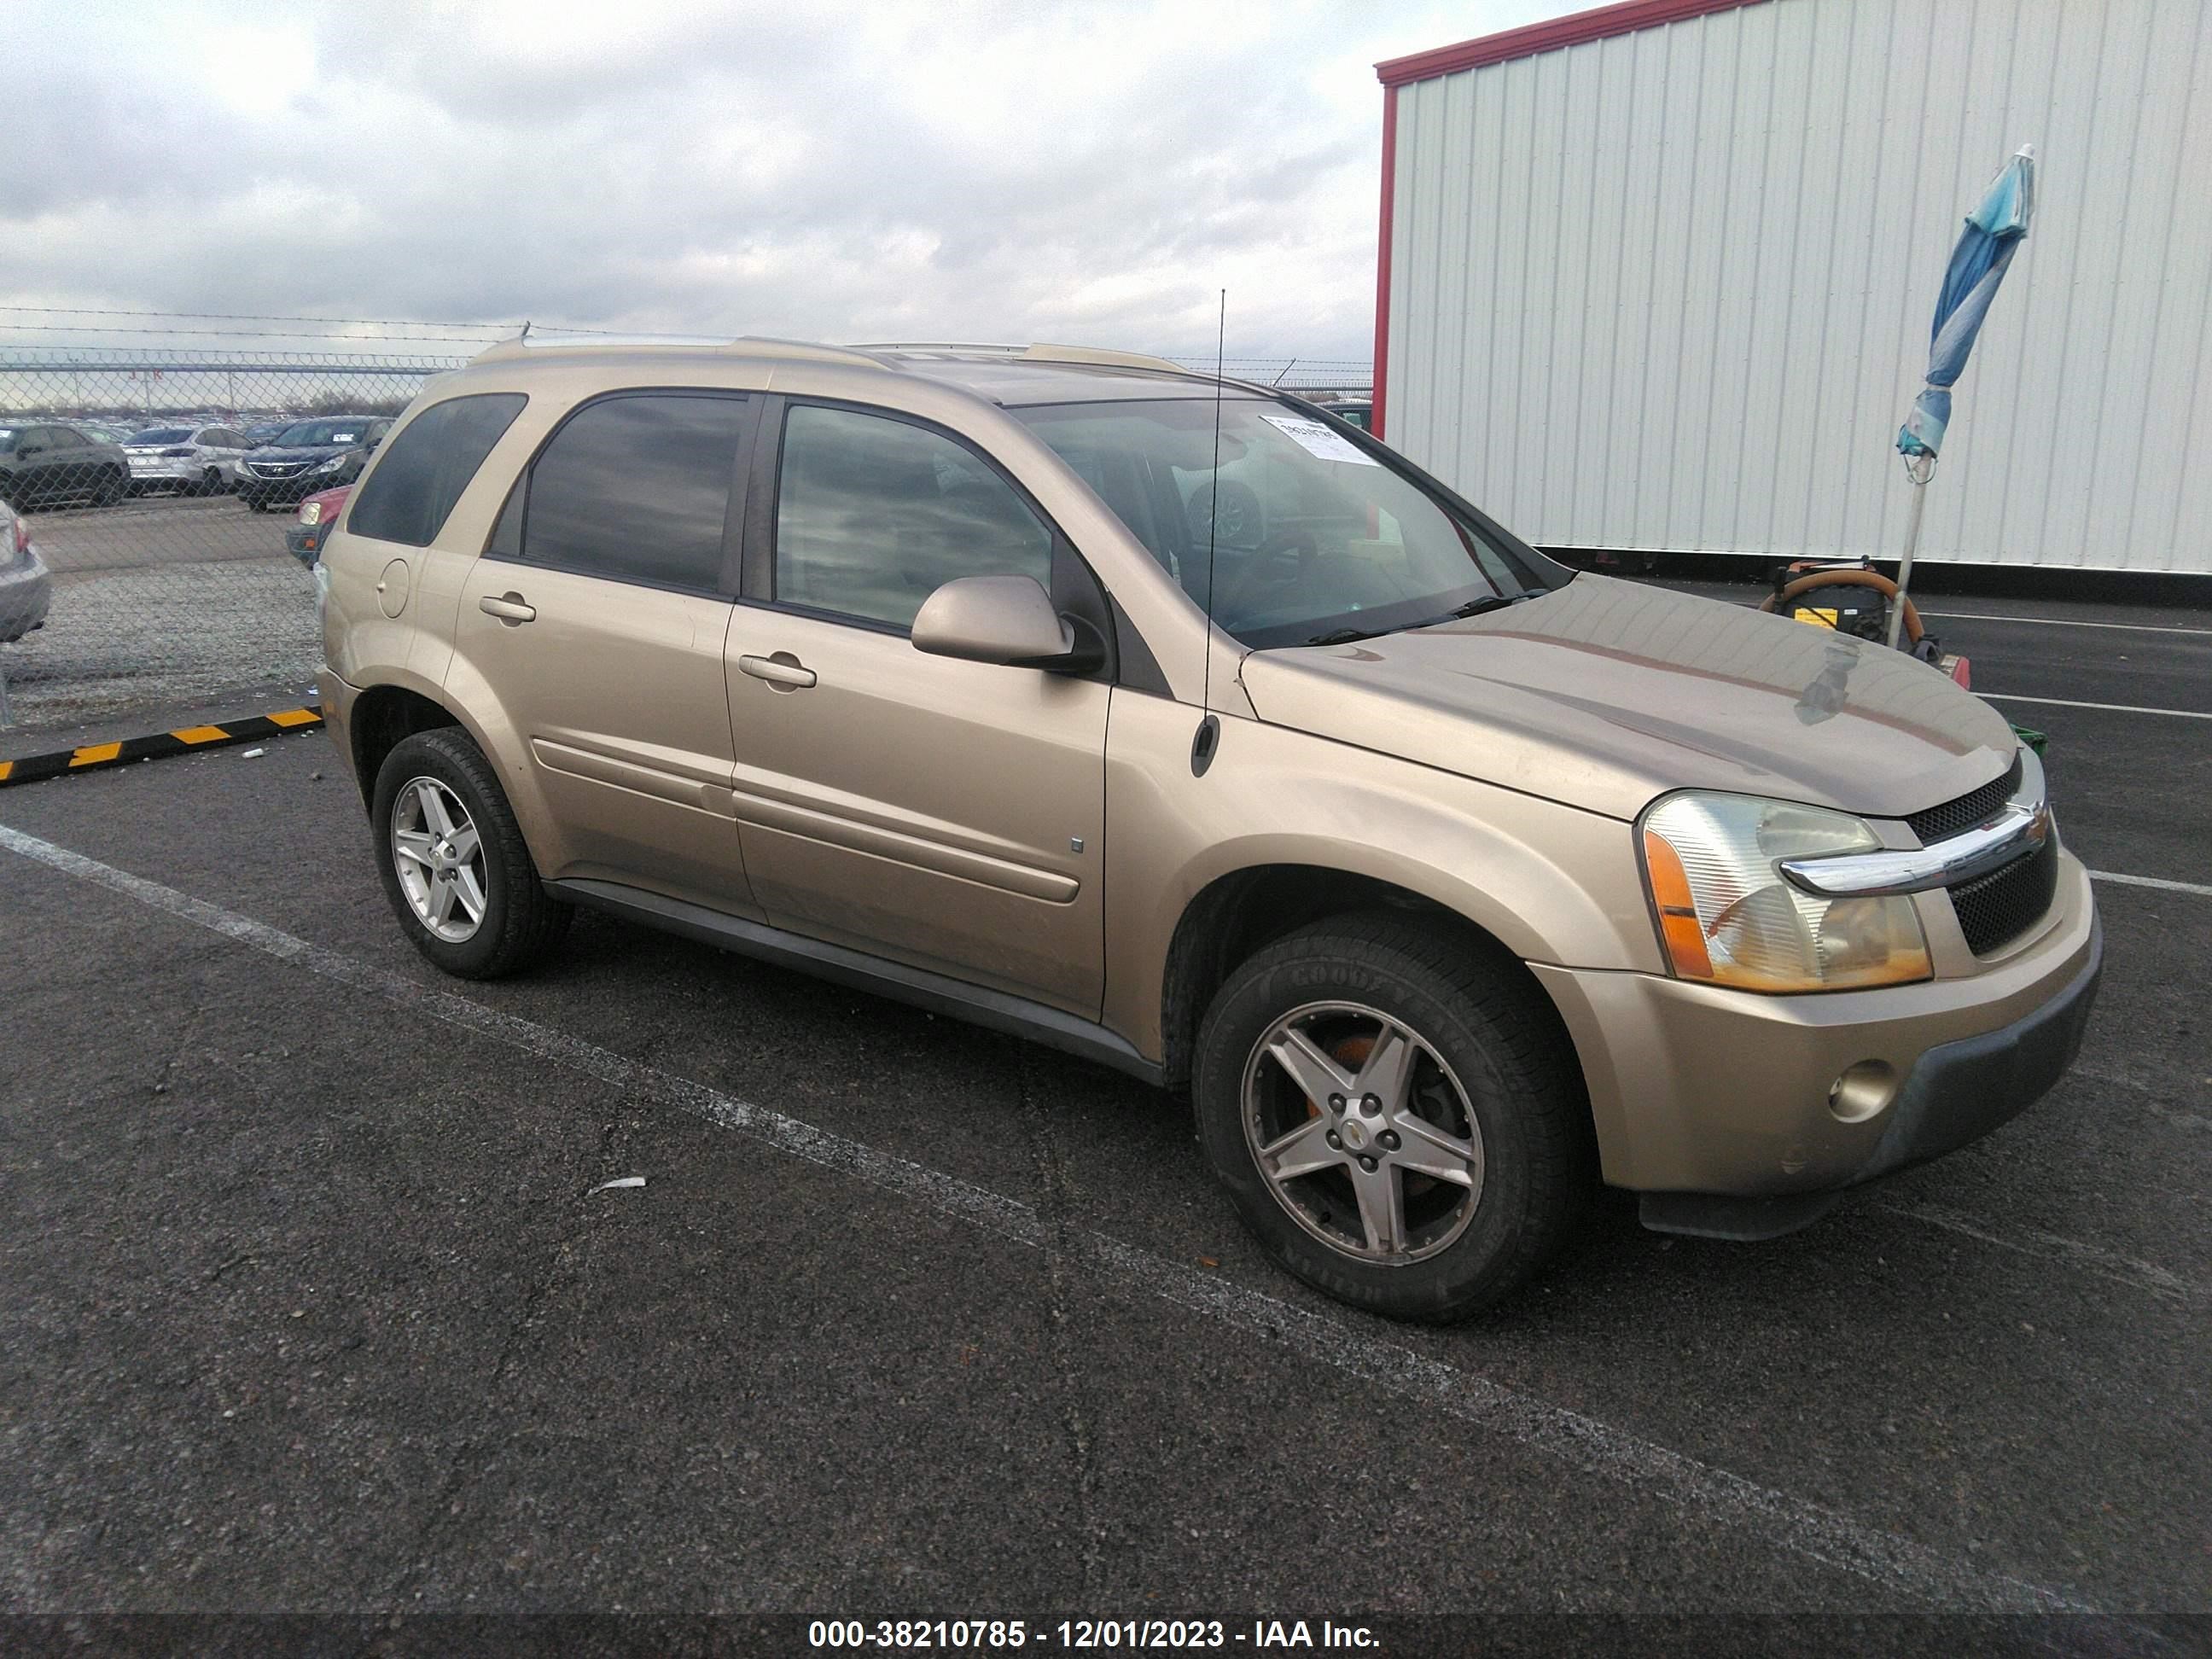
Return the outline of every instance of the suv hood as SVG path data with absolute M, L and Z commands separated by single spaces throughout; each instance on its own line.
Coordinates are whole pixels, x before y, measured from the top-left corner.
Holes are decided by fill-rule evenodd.
M 1774 797 L 1881 817 L 1899 817 L 1969 793 L 2008 768 L 2018 743 L 2004 718 L 1932 667 L 1879 645 L 1736 605 L 1585 574 L 1551 593 L 1487 615 L 1340 646 L 1255 652 L 1243 659 L 1240 678 L 1261 720 L 1629 820 L 1662 792 L 1692 787 Z

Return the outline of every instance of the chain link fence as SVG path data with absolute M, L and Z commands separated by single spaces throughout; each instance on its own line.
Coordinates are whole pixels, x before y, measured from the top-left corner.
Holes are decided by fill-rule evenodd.
M 305 693 L 320 661 L 313 580 L 308 563 L 287 546 L 303 498 L 349 483 L 364 464 L 368 444 L 431 376 L 460 365 L 460 356 L 0 346 L 0 719 L 17 735 L 143 711 L 186 711 L 221 701 Z M 1225 360 L 1226 374 L 1322 399 L 1365 396 L 1367 363 L 1278 358 Z M 1212 359 L 1176 360 L 1210 374 Z

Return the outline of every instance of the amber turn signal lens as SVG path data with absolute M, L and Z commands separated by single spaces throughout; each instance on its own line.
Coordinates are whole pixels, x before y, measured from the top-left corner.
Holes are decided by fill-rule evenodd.
M 1712 979 L 1713 971 L 1687 875 L 1673 846 L 1648 828 L 1643 835 L 1646 866 L 1659 914 L 1661 931 L 1676 973 L 1686 977 Z

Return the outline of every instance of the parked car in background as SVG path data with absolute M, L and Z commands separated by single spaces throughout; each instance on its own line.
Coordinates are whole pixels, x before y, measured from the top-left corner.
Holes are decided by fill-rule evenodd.
M 72 420 L 66 422 L 99 441 L 125 443 L 140 428 L 122 426 L 111 422 Z
M 1372 429 L 1372 399 L 1362 398 L 1326 398 L 1316 400 L 1317 406 L 1364 431 Z
M 0 501 L 19 508 L 33 502 L 53 505 L 75 501 L 104 507 L 123 499 L 129 488 L 130 460 L 120 446 L 94 437 L 72 425 L 40 422 L 0 428 Z
M 286 530 L 287 550 L 311 569 L 316 562 L 322 543 L 327 538 L 353 486 L 346 485 L 317 493 L 304 499 L 292 524 Z
M 145 494 L 165 490 L 179 494 L 212 495 L 236 487 L 239 462 L 250 447 L 243 434 L 230 427 L 208 425 L 156 427 L 133 434 L 123 446 L 130 462 L 131 493 Z
M 295 422 L 281 420 L 257 423 L 245 428 L 244 434 L 249 447 L 260 447 L 271 442 Z
M 51 578 L 33 543 L 28 521 L 8 507 L 0 504 L 0 644 L 12 643 L 45 623 L 51 597 Z
M 242 457 L 239 467 L 238 495 L 251 511 L 266 511 L 273 505 L 289 504 L 337 485 L 351 485 L 392 422 L 386 417 L 364 416 L 315 418 L 290 424 L 269 444 Z

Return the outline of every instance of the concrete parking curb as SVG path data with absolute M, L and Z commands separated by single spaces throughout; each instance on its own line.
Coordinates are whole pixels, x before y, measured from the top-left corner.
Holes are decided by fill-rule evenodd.
M 202 725 L 0 762 L 0 787 L 45 780 L 59 775 L 223 746 L 320 726 L 323 719 L 319 705 L 309 705 L 213 724 Z

